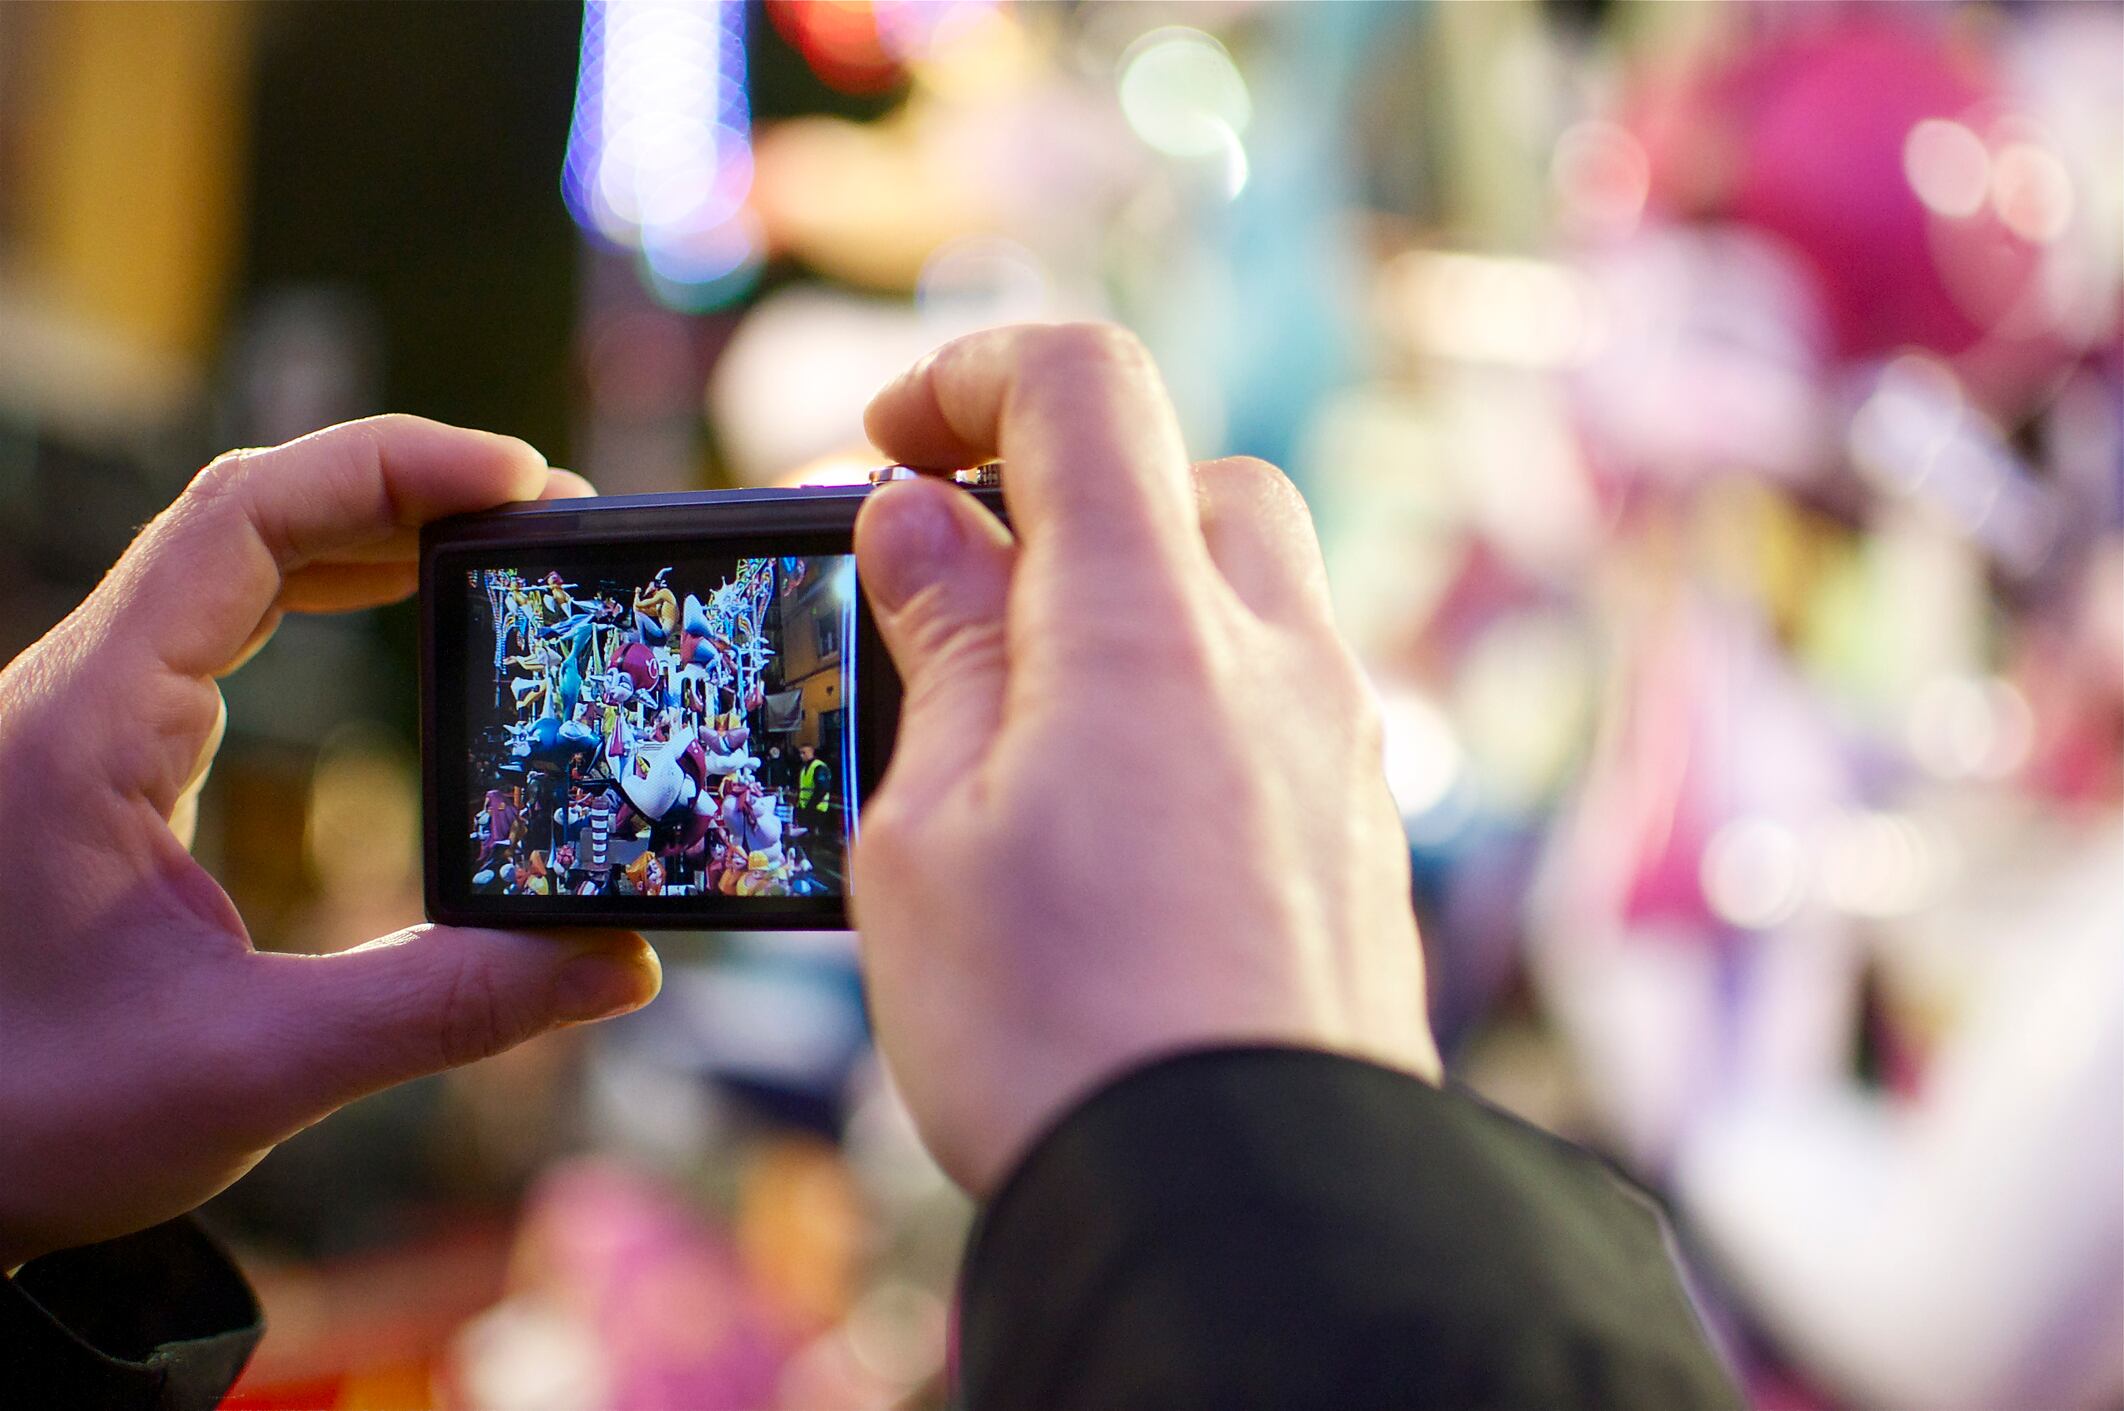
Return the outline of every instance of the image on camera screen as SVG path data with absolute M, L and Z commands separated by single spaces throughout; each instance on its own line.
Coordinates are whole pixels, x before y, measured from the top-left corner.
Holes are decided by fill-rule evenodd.
M 787 557 L 704 556 L 555 568 L 538 565 L 472 569 L 467 651 L 470 883 L 474 895 L 613 898 L 660 897 L 802 898 L 844 896 L 853 761 L 855 582 L 851 555 Z

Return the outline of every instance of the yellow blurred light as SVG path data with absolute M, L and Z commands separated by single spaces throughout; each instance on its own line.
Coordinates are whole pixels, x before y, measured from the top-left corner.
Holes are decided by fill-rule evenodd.
M 961 102 L 1020 92 L 1029 84 L 1039 59 L 1022 25 L 1010 15 L 996 8 L 963 8 L 947 19 L 931 36 L 925 51 L 911 61 L 910 71 L 924 91 L 950 101 Z
M 419 800 L 413 760 L 396 743 L 372 730 L 351 729 L 328 741 L 315 766 L 305 818 L 304 855 L 323 892 L 332 895 L 391 895 L 415 885 L 418 862 Z
M 1482 635 L 1470 649 L 1454 683 L 1453 711 L 1475 771 L 1483 781 L 1485 800 L 1508 809 L 1531 809 L 1561 783 L 1573 760 L 1585 727 L 1590 669 L 1585 640 L 1560 613 L 1530 611 L 1505 618 Z
M 1794 830 L 1769 818 L 1751 817 L 1728 821 L 1711 836 L 1700 865 L 1700 885 L 1713 913 L 1730 924 L 1747 929 L 1767 929 L 1793 917 L 1805 897 L 1805 858 Z
M 1130 128 L 1152 149 L 1176 158 L 1226 157 L 1251 120 L 1251 99 L 1244 81 L 1224 47 L 1210 35 L 1187 27 L 1174 26 L 1154 30 L 1137 40 L 1121 58 L 1119 101 Z
M 1382 301 L 1399 332 L 1417 353 L 1449 360 L 1551 369 L 1584 361 L 1598 341 L 1600 325 L 1597 308 L 1580 278 L 1558 265 L 1533 259 L 1411 249 L 1389 261 L 1381 273 Z
M 1962 123 L 1941 119 L 1926 119 L 1914 125 L 1906 137 L 1903 153 L 1904 175 L 1922 204 L 1942 217 L 1961 218 L 1972 216 L 1983 206 L 1991 178 L 1991 162 L 1982 139 Z

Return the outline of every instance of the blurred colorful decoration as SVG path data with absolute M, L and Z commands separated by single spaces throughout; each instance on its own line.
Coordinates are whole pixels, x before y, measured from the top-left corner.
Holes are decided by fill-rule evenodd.
M 1813 25 L 1796 25 L 1735 61 L 1708 65 L 1677 90 L 1641 105 L 1653 208 L 1695 220 L 1731 220 L 1778 238 L 1803 260 L 1818 283 L 1835 350 L 1846 358 L 1877 357 L 1916 347 L 1950 359 L 1992 409 L 2012 412 L 2038 393 L 2107 311 L 2076 304 L 2073 279 L 2058 279 L 2053 250 L 2074 216 L 2074 182 L 2043 126 L 2008 104 L 1991 54 L 1931 20 L 1853 10 Z
M 527 404 L 556 409 L 542 445 L 613 493 L 864 479 L 864 401 L 931 346 L 973 328 L 1032 319 L 1117 318 L 1154 350 L 1195 455 L 1263 454 L 1299 479 L 1323 538 L 1341 623 L 1379 685 L 1386 771 L 1410 844 L 1437 1037 L 1458 1080 L 1630 1166 L 1677 1214 L 1705 1303 L 1756 1405 L 1777 1410 L 2123 1406 L 2124 948 L 2124 587 L 2124 7 L 1963 1 L 1925 5 L 1013 5 L 1000 0 L 590 0 L 583 12 L 517 8 L 498 42 L 474 7 L 283 7 L 259 33 L 234 7 L 0 7 L 0 56 L 39 81 L 0 87 L 0 323 L 27 334 L 0 351 L 0 622 L 55 622 L 203 455 L 409 400 L 433 415 L 487 415 L 410 356 L 405 330 L 502 388 L 530 362 L 481 363 L 433 295 L 511 248 L 544 248 L 551 287 L 574 283 L 578 359 L 484 423 L 521 433 Z M 357 1109 L 300 1137 L 234 1192 L 273 1328 L 232 1407 L 468 1411 L 942 1405 L 951 1285 L 971 1210 L 926 1158 L 870 1047 L 849 937 L 671 938 L 659 1004 Z M 198 845 L 266 948 L 341 949 L 417 916 L 417 773 L 402 745 L 337 723 L 411 696 L 379 648 L 301 619 L 228 686 L 234 731 L 208 786 Z M 559 207 L 543 174 L 524 201 L 540 218 L 485 251 L 398 162 L 369 160 L 374 112 L 282 96 L 290 34 L 339 61 L 353 32 L 452 32 L 515 92 L 578 76 Z M 655 652 L 626 646 L 602 681 L 545 584 L 495 582 L 490 608 L 525 663 L 521 726 L 543 763 L 566 762 L 571 714 L 656 689 Z M 231 173 L 254 168 L 252 242 L 288 224 L 289 182 L 350 150 L 413 191 L 380 274 L 340 250 L 346 219 L 255 267 L 229 309 Z M 554 138 L 455 69 L 409 122 L 460 186 L 467 136 L 534 147 Z M 582 864 L 583 845 L 513 848 L 526 788 L 488 800 L 494 877 L 521 888 Z M 717 603 L 677 594 L 656 629 L 705 673 Z M 115 428 L 155 459 L 89 488 L 74 445 Z M 229 409 L 212 448 L 154 424 L 204 392 Z M 402 44 L 357 83 L 410 111 Z
M 775 1382 L 792 1343 L 775 1310 L 747 1281 L 730 1233 L 658 1183 L 614 1164 L 585 1162 L 551 1172 L 529 1201 L 513 1259 L 508 1296 L 461 1330 L 443 1378 L 448 1405 L 474 1411 L 607 1411 L 635 1408 L 741 1411 L 775 1404 Z
M 756 223 L 746 204 L 754 177 L 749 102 L 746 84 L 745 5 L 717 0 L 590 0 L 585 9 L 576 104 L 562 180 L 564 200 L 578 225 L 604 243 L 638 251 L 643 279 L 661 302 L 696 312 L 728 303 L 750 288 L 760 260 Z

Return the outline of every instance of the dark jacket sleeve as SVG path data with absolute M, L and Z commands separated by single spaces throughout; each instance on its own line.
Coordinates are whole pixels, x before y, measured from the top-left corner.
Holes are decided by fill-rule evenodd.
M 1682 1291 L 1659 1217 L 1647 1199 L 1587 1153 L 1461 1095 L 1380 1066 L 1329 1054 L 1285 1049 L 1222 1049 L 1168 1059 L 1127 1075 L 1078 1107 L 1038 1142 L 976 1225 L 962 1287 L 959 1398 L 972 1411 L 1158 1408 L 1540 1408 L 1737 1408 L 1741 1404 Z
M 26 1264 L 11 1278 L 0 1277 L 0 1409 L 65 1408 L 69 1411 L 211 1411 L 236 1379 L 262 1332 L 261 1312 L 239 1271 L 190 1220 L 177 1220 L 119 1239 L 49 1255 Z

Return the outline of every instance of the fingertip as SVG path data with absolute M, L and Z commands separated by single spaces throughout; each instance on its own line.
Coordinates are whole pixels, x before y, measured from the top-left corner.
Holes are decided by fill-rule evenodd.
M 936 385 L 946 359 L 955 356 L 965 340 L 955 340 L 930 351 L 878 391 L 866 407 L 864 417 L 865 432 L 875 447 L 889 460 L 916 468 L 947 470 L 974 464 L 991 457 L 991 449 L 970 443 L 948 416 Z
M 854 533 L 854 545 L 860 578 L 877 611 L 890 614 L 899 610 L 927 585 L 949 574 L 965 542 L 961 522 L 950 500 L 962 492 L 936 480 L 918 479 L 887 484 L 869 496 L 858 516 Z
M 629 931 L 589 931 L 567 933 L 564 940 L 569 952 L 555 973 L 553 985 L 553 1012 L 564 1022 L 586 1022 L 613 1017 L 645 1007 L 660 993 L 662 978 L 660 958 L 642 935 Z
M 923 384 L 947 347 L 948 343 L 927 352 L 888 382 L 872 397 L 865 410 L 866 430 L 881 430 L 881 423 L 876 418 L 884 418 L 882 429 L 889 429 L 894 411 L 910 392 Z
M 550 463 L 544 453 L 534 445 L 521 438 L 513 436 L 501 436 L 502 439 L 512 444 L 516 454 L 525 459 L 536 462 L 541 467 L 549 466 Z
M 544 501 L 561 499 L 595 497 L 598 492 L 594 486 L 587 478 L 576 472 L 561 468 L 549 468 L 546 473 L 547 478 L 538 498 Z
M 567 951 L 597 955 L 638 964 L 660 973 L 660 962 L 655 950 L 641 933 L 633 930 L 591 927 L 538 929 L 520 933 Z

